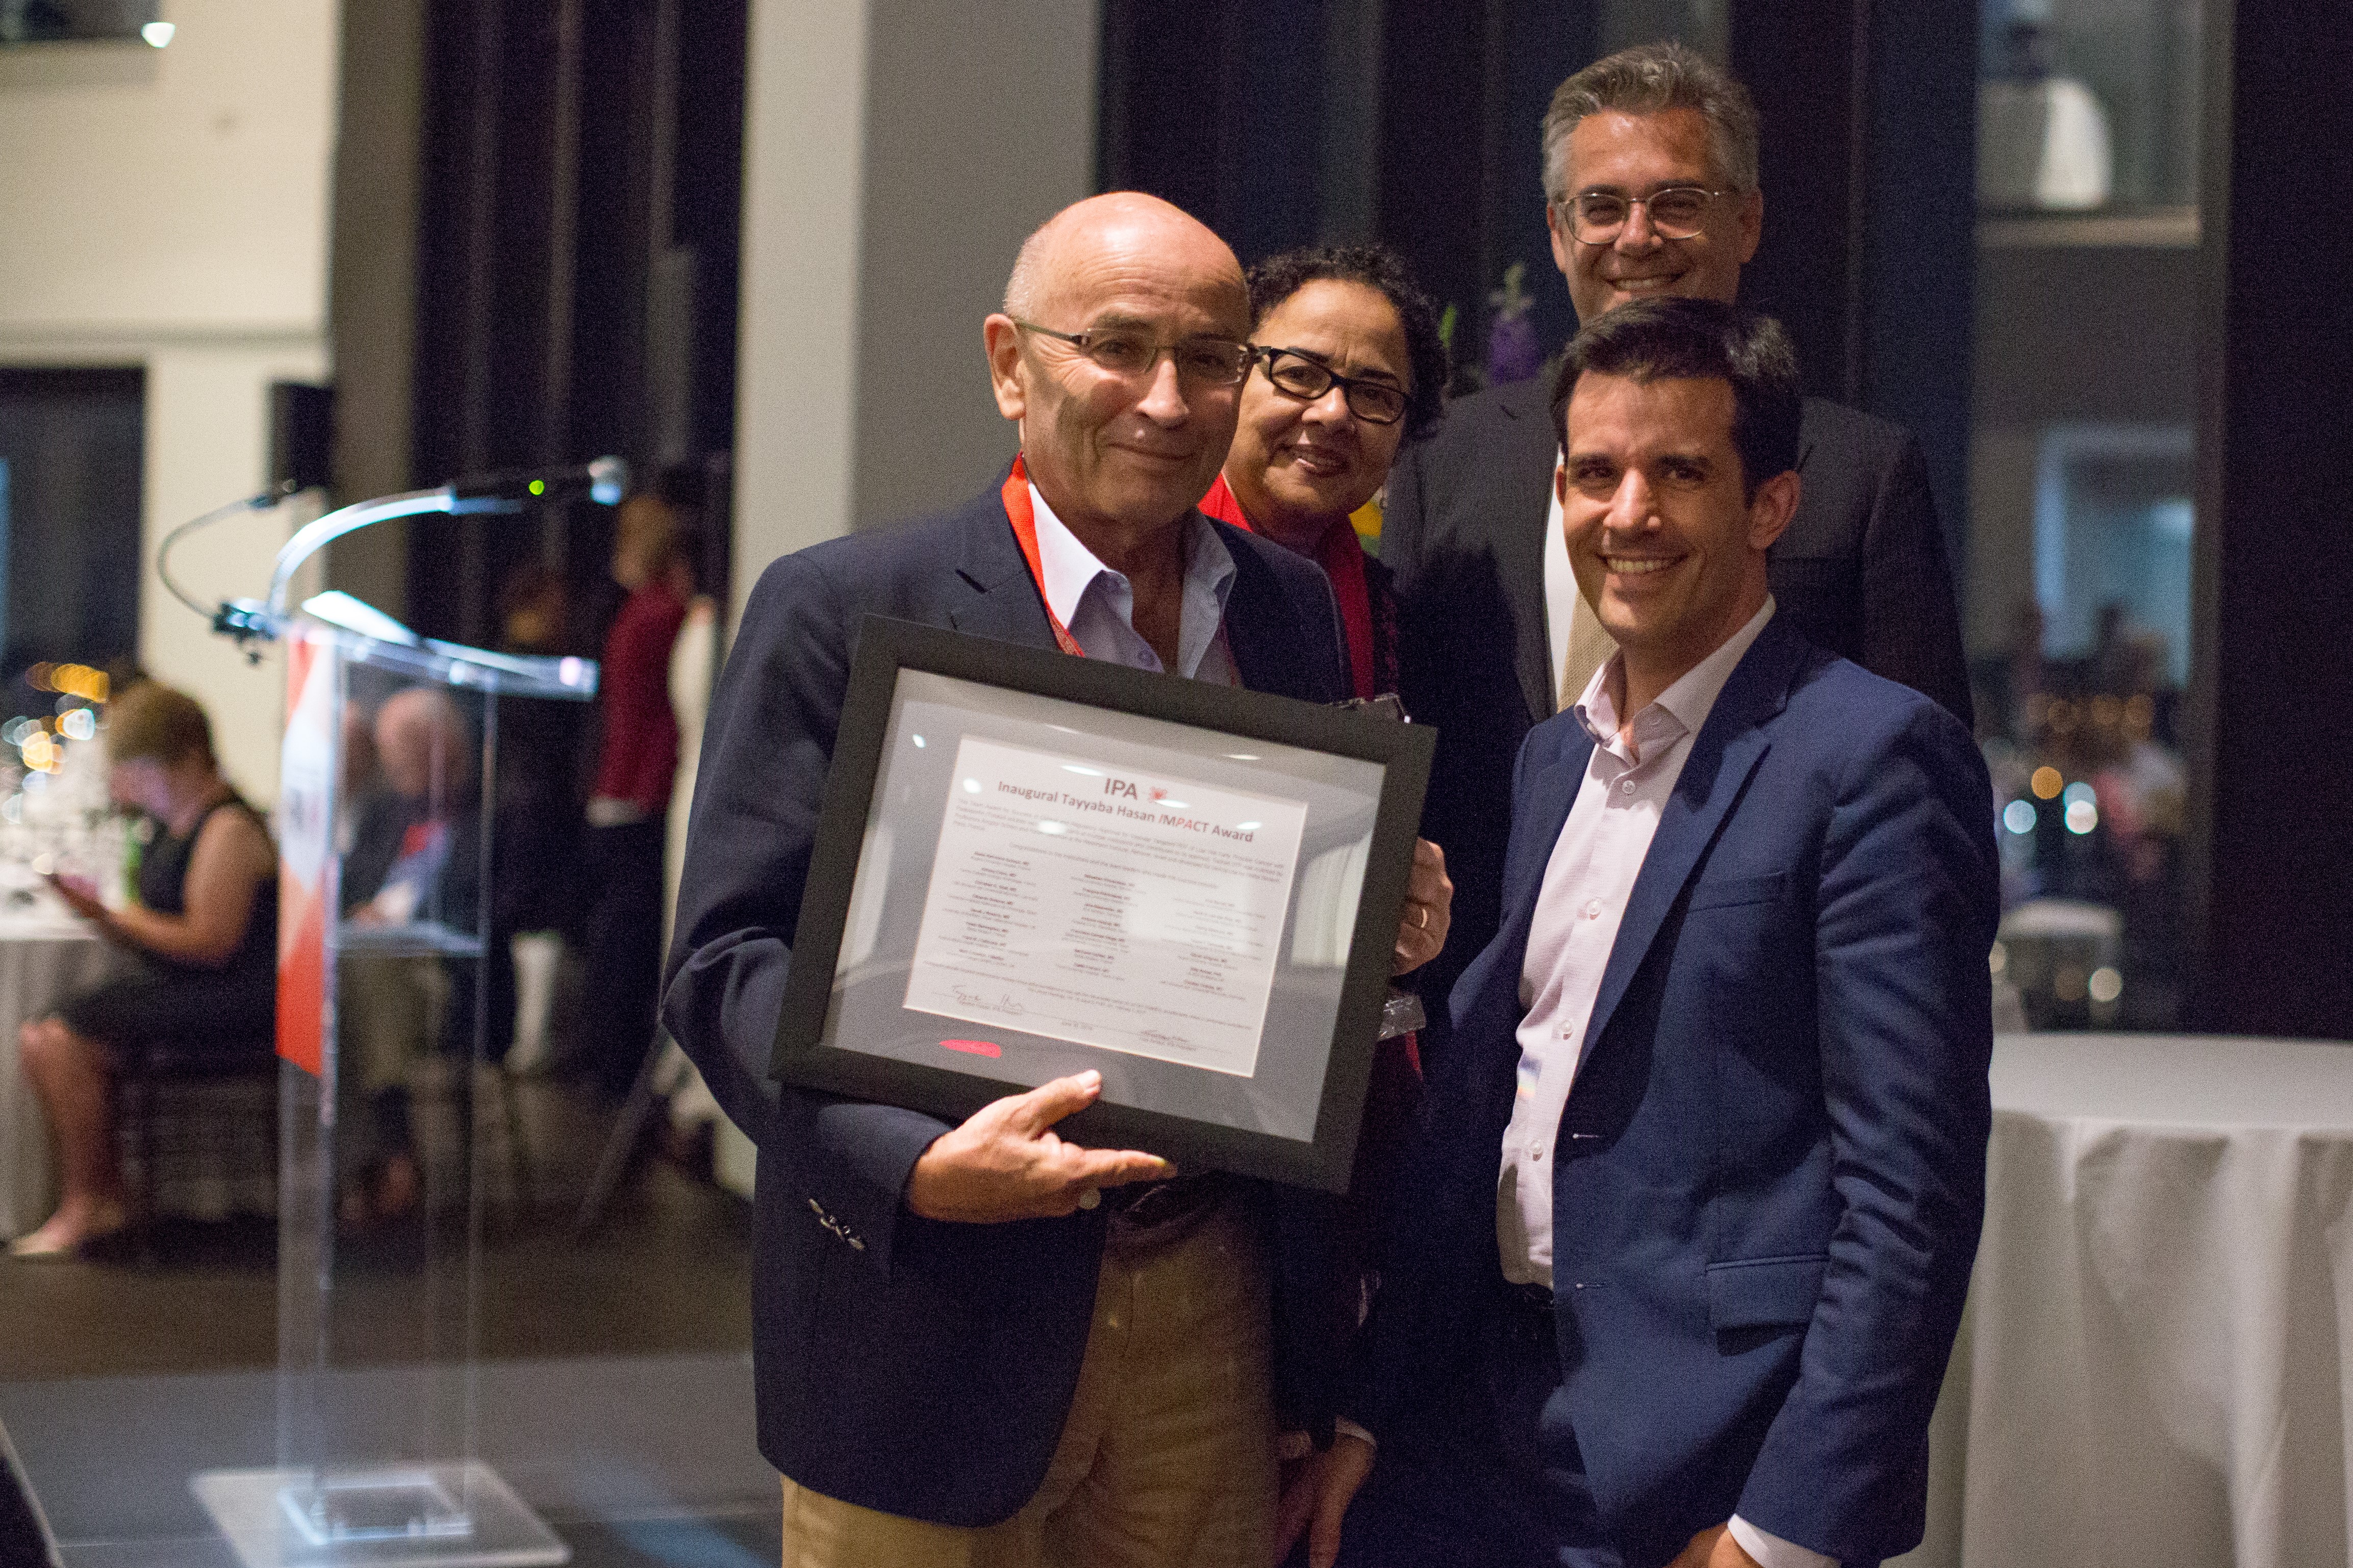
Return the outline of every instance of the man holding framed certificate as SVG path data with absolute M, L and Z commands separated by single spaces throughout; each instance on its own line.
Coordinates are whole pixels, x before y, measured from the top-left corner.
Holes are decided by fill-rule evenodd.
M 1451 889 L 1435 849 L 1418 845 L 1409 869 L 1364 865 L 1320 937 L 1303 917 L 1318 860 L 1301 858 L 1376 782 L 1314 763 L 1315 734 L 1282 780 L 1257 742 L 1216 750 L 1186 736 L 1253 732 L 1222 709 L 1124 714 L 1115 685 L 1139 669 L 1324 704 L 1347 692 L 1337 610 L 1314 565 L 1196 511 L 1234 432 L 1250 314 L 1240 266 L 1210 231 L 1162 201 L 1120 193 L 1067 208 L 1025 244 L 985 336 L 999 411 L 1020 426 L 1021 458 L 974 501 L 943 516 L 823 544 L 773 563 L 754 593 L 709 716 L 663 1012 L 732 1116 L 760 1143 L 755 1334 L 762 1451 L 785 1473 L 786 1563 L 1228 1563 L 1271 1552 L 1279 1433 L 1329 1442 L 1332 1370 L 1356 1303 L 1325 1262 L 1328 1220 L 1319 1195 L 1062 1139 L 1053 1129 L 1128 1071 L 1178 1097 L 1217 1079 L 1256 1083 L 1281 1044 L 1280 1009 L 1307 1006 L 1319 942 L 1327 974 L 1363 949 L 1352 913 L 1405 888 L 1393 967 L 1414 968 L 1443 943 Z M 884 1021 L 919 1011 L 936 1026 L 923 1049 L 987 1062 L 1035 1087 L 955 1118 L 767 1081 L 781 1027 L 806 1026 L 812 994 L 835 1027 L 869 1001 Z M 1086 688 L 1046 694 L 1126 724 L 1113 751 L 1045 709 L 985 712 L 987 669 L 897 667 L 878 719 L 849 705 L 871 616 L 1064 654 Z M 914 872 L 892 872 L 870 826 L 836 865 L 820 853 L 829 771 L 859 745 L 875 802 L 935 788 Z M 1092 1049 L 1113 1065 L 1040 1079 L 1055 1050 Z M 828 963 L 796 952 L 813 924 L 830 931 Z M 1280 1104 L 1244 1132 L 1285 1136 Z

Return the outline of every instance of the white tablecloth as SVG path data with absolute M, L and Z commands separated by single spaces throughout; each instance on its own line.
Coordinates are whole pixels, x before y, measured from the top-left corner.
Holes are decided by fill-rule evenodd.
M 1990 1568 L 2109 1564 L 2305 1568 L 2346 1564 L 2353 1530 L 2353 1046 L 2201 1037 L 2059 1035 L 2004 1037 L 1995 1047 L 1989 1210 L 1967 1317 L 1935 1423 L 1928 1542 L 1906 1563 Z
M 114 960 L 114 951 L 77 921 L 36 916 L 0 918 L 0 1237 L 15 1237 L 33 1229 L 46 1218 L 54 1202 L 53 1174 L 45 1124 L 30 1086 L 24 1081 L 18 1055 L 17 1028 L 26 1020 L 49 1011 L 72 994 L 102 979 Z

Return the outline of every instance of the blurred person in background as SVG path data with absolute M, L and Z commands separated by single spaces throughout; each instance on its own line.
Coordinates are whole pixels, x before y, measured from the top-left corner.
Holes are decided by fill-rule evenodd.
M 352 813 L 354 835 L 343 866 L 343 919 L 358 926 L 397 926 L 430 922 L 470 933 L 476 929 L 480 889 L 480 816 L 472 734 L 457 702 L 438 688 L 411 687 L 386 698 L 367 727 L 375 775 Z M 343 1136 L 337 1153 L 343 1185 L 339 1214 L 347 1230 L 359 1231 L 412 1212 L 422 1194 L 422 1177 L 408 1110 L 411 1066 L 449 1037 L 448 1019 L 471 1017 L 471 994 L 440 957 L 370 953 L 363 950 L 345 952 L 338 970 L 337 1003 Z M 493 978 L 493 1017 L 500 987 Z
M 500 797 L 516 808 L 501 822 L 501 837 L 516 843 L 515 863 L 522 881 L 512 892 L 523 930 L 546 931 L 562 926 L 582 900 L 576 882 L 582 814 L 588 781 L 584 777 L 590 728 L 588 705 L 566 701 L 514 701 L 501 704 L 499 712 Z M 500 591 L 500 651 L 531 658 L 593 657 L 596 641 L 573 630 L 573 598 L 562 574 L 543 562 L 533 560 L 507 577 Z
M 514 870 L 499 895 L 515 912 L 511 958 L 517 975 L 518 1009 L 508 1069 L 523 1075 L 544 1070 L 554 1058 L 558 995 L 566 946 L 565 932 L 586 900 L 579 879 L 591 713 L 587 703 L 526 700 L 501 704 L 499 713 L 499 853 Z M 562 573 L 539 559 L 522 564 L 501 583 L 499 651 L 529 658 L 593 657 L 598 642 L 575 629 L 574 595 Z
M 586 806 L 583 860 L 586 897 L 582 938 L 585 981 L 577 1057 L 598 1084 L 617 1098 L 627 1093 L 652 1042 L 661 957 L 666 819 L 678 771 L 680 731 L 669 694 L 669 662 L 694 592 L 694 576 L 685 532 L 700 503 L 698 469 L 681 465 L 665 472 L 658 488 L 631 496 L 620 508 L 611 574 L 628 594 L 605 640 L 598 692 L 601 733 L 595 782 Z
M 11 1255 L 30 1258 L 67 1254 L 126 1225 L 128 1215 L 111 1117 L 111 1080 L 119 1053 L 154 1043 L 266 1061 L 274 1044 L 277 943 L 276 851 L 263 821 L 220 773 L 203 708 L 183 693 L 149 680 L 131 687 L 109 710 L 106 736 L 111 798 L 153 820 L 154 833 L 140 859 L 132 903 L 109 910 L 85 884 L 52 878 L 58 897 L 132 956 L 129 969 L 20 1029 L 22 1061 L 55 1141 L 63 1190 L 58 1208 L 41 1227 L 11 1245 Z

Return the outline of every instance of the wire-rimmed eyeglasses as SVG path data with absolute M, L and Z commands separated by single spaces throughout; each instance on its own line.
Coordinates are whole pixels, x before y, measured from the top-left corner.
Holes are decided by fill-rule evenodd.
M 1683 240 L 1699 236 L 1711 202 L 1735 192 L 1692 186 L 1671 186 L 1640 197 L 1605 190 L 1588 190 L 1554 202 L 1555 209 L 1566 216 L 1573 237 L 1582 244 L 1600 246 L 1615 242 L 1637 205 L 1645 208 L 1651 230 L 1662 239 Z
M 1016 328 L 1070 343 L 1100 371 L 1126 380 L 1145 377 L 1164 353 L 1173 361 L 1182 380 L 1208 386 L 1232 386 L 1245 379 L 1253 358 L 1250 345 L 1231 340 L 1211 337 L 1188 338 L 1174 343 L 1158 343 L 1140 329 L 1107 326 L 1070 333 L 1014 318 Z

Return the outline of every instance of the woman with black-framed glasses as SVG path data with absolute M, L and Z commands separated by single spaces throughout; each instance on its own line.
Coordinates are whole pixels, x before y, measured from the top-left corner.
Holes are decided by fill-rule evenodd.
M 1350 517 L 1380 491 L 1402 439 L 1424 435 L 1439 417 L 1448 374 L 1434 310 L 1393 253 L 1377 246 L 1298 249 L 1269 258 L 1249 270 L 1254 356 L 1242 387 L 1237 431 L 1220 475 L 1200 506 L 1211 517 L 1250 530 L 1318 563 L 1330 579 L 1342 616 L 1356 696 L 1366 698 L 1398 690 L 1397 606 L 1388 571 L 1365 551 Z M 1356 1304 L 1372 1283 L 1376 1242 L 1398 1175 L 1420 1086 L 1417 1041 L 1410 1034 L 1380 1042 L 1365 1106 L 1351 1192 L 1333 1241 Z M 1307 1483 L 1306 1474 L 1288 1473 L 1285 1491 Z
M 1378 494 L 1402 440 L 1424 434 L 1440 416 L 1447 360 L 1434 310 L 1393 252 L 1375 245 L 1294 249 L 1261 262 L 1248 272 L 1253 316 L 1252 362 L 1243 386 L 1237 432 L 1220 476 L 1200 506 L 1208 515 L 1260 533 L 1323 564 L 1341 606 L 1356 695 L 1368 697 L 1398 689 L 1396 609 L 1387 571 L 1364 550 L 1350 517 Z

